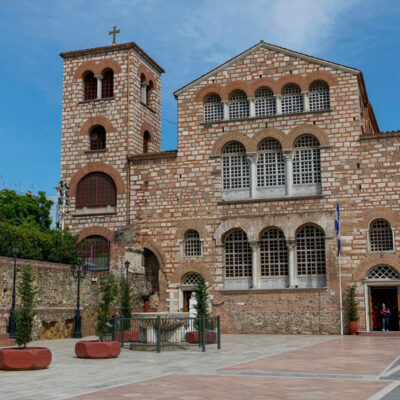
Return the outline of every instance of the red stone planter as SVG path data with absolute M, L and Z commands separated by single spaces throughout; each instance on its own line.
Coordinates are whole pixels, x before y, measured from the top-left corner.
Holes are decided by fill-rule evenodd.
M 100 359 L 113 358 L 117 358 L 121 351 L 121 347 L 119 342 L 115 341 L 101 341 L 103 342 L 95 341 L 78 341 L 75 346 L 75 353 L 78 358 Z
M 14 348 L 8 348 L 0 349 L 0 369 L 5 370 L 34 370 L 43 369 L 48 367 L 52 360 L 52 355 L 51 351 L 47 348 L 43 347 L 31 347 L 26 349 Z
M 351 335 L 356 335 L 358 331 L 358 326 L 357 321 L 349 321 L 349 331 Z
M 199 333 L 197 332 L 187 332 L 185 336 L 185 340 L 190 343 L 199 343 Z M 206 332 L 205 341 L 207 343 L 216 343 L 217 339 L 216 334 L 215 332 Z

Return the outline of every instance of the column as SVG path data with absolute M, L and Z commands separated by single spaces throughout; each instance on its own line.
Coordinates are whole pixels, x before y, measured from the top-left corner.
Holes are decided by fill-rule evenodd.
M 229 101 L 224 101 L 223 104 L 223 119 L 227 121 L 228 119 L 229 121 Z
M 248 153 L 246 154 L 250 169 L 249 186 L 250 198 L 256 198 L 257 180 L 257 153 Z
M 309 92 L 303 92 L 304 111 L 305 112 L 309 112 L 310 110 L 309 96 Z
M 96 76 L 97 82 L 97 99 L 101 99 L 102 97 L 102 82 L 103 76 Z
M 252 289 L 259 289 L 260 287 L 260 246 L 258 241 L 253 241 L 255 242 L 250 242 L 250 244 L 252 252 Z
M 293 165 L 294 151 L 292 150 L 287 150 L 283 153 L 285 160 L 285 168 L 286 188 L 286 196 L 291 196 L 292 194 L 293 180 Z
M 288 239 L 287 241 L 288 253 L 288 264 L 289 284 L 289 288 L 295 288 L 296 284 L 296 277 L 297 277 L 295 265 L 295 257 L 296 243 L 295 239 Z
M 147 104 L 147 89 L 148 83 L 144 82 L 142 83 L 141 84 L 141 92 L 140 101 L 145 104 Z
M 281 95 L 277 95 L 276 98 L 276 114 L 278 115 L 282 114 L 282 97 Z
M 255 117 L 255 100 L 254 98 L 250 98 L 248 99 L 249 103 L 249 117 L 251 118 Z

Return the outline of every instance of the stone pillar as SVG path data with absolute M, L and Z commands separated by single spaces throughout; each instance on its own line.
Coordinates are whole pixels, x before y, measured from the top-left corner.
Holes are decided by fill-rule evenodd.
M 309 92 L 303 92 L 303 98 L 304 108 L 304 112 L 309 112 L 310 110 L 309 96 Z
M 96 76 L 97 82 L 97 99 L 101 99 L 102 97 L 102 82 L 103 76 Z
M 255 117 L 255 100 L 254 98 L 250 98 L 248 99 L 249 103 L 249 117 L 251 118 Z
M 250 165 L 249 189 L 250 194 L 250 198 L 255 198 L 256 196 L 257 182 L 257 158 L 258 154 L 256 153 L 247 153 L 246 155 L 248 161 Z
M 147 104 L 147 89 L 148 83 L 144 82 L 142 83 L 141 84 L 141 92 L 140 101 L 145 104 Z
M 228 119 L 229 121 L 229 101 L 224 101 L 223 104 L 223 119 L 227 121 Z
M 291 288 L 295 288 L 296 284 L 297 275 L 295 265 L 295 259 L 296 243 L 295 239 L 288 239 L 287 241 L 288 253 L 288 265 L 289 283 L 289 287 Z
M 284 154 L 285 162 L 285 176 L 286 184 L 285 188 L 286 192 L 286 196 L 291 196 L 292 194 L 293 180 L 293 165 L 294 151 L 292 150 L 285 150 L 283 156 Z
M 250 242 L 250 244 L 252 252 L 252 289 L 256 289 L 260 288 L 260 245 L 258 241 L 253 241 L 255 242 Z
M 278 115 L 282 114 L 282 97 L 280 94 L 276 96 L 276 114 Z

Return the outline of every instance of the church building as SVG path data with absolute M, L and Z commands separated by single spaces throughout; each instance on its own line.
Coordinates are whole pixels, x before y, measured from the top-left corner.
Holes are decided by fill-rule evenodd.
M 164 69 L 134 42 L 64 53 L 62 127 L 61 180 L 70 185 L 70 203 L 63 216 L 67 228 L 79 235 L 84 260 L 92 271 L 112 271 L 125 274 L 125 262 L 129 261 L 129 274 L 144 281 L 140 295 L 149 296 L 151 309 L 161 311 L 185 310 L 200 274 L 210 286 L 211 313 L 221 316 L 222 330 L 227 333 L 340 333 L 340 270 L 343 290 L 355 282 L 360 303 L 360 330 L 381 330 L 380 308 L 383 301 L 393 310 L 389 329 L 400 330 L 397 317 L 400 289 L 400 170 L 400 131 L 380 132 L 360 70 L 262 42 L 252 47 L 174 92 L 178 110 L 178 147 L 176 151 L 161 151 L 161 79 Z M 337 235 L 335 229 L 338 204 L 340 211 L 341 251 L 339 264 Z

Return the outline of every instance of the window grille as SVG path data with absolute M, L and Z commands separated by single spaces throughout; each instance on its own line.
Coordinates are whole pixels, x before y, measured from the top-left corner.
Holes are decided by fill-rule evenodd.
M 309 97 L 310 111 L 326 110 L 330 108 L 330 100 L 329 87 L 326 82 L 322 81 L 316 81 L 310 85 L 309 92 Z
M 392 267 L 388 265 L 380 265 L 373 267 L 367 274 L 367 279 L 375 280 L 379 279 L 380 280 L 389 280 L 394 279 L 399 280 L 400 278 L 400 274 L 397 270 Z
M 199 282 L 201 275 L 196 273 L 190 273 L 186 275 L 185 275 L 182 280 L 182 284 L 184 285 L 197 286 Z
M 384 219 L 377 219 L 372 222 L 370 226 L 369 232 L 370 252 L 379 252 L 392 251 L 394 250 L 393 239 L 393 233 L 389 222 Z
M 77 187 L 76 204 L 76 208 L 87 207 L 104 206 L 116 204 L 116 187 L 112 178 L 105 174 L 100 172 L 94 172 L 87 175 L 79 182 Z
M 306 135 L 297 139 L 294 145 L 295 149 L 295 152 L 293 164 L 293 183 L 296 185 L 302 184 L 321 183 L 321 169 L 319 143 L 318 140 L 314 137 L 310 135 Z
M 246 94 L 242 91 L 236 89 L 229 97 L 229 117 L 231 120 L 247 118 L 249 117 L 249 103 Z
M 199 233 L 195 230 L 189 230 L 185 233 L 184 238 L 184 256 L 187 257 L 198 257 L 202 255 L 201 243 Z
M 322 230 L 312 225 L 306 225 L 298 233 L 296 237 L 297 267 L 298 275 L 318 275 L 325 274 L 326 269 L 325 264 L 325 236 Z
M 145 131 L 143 135 L 143 153 L 147 153 L 148 152 L 149 144 L 151 137 L 148 131 Z
M 225 273 L 226 277 L 250 277 L 252 274 L 252 255 L 251 248 L 247 239 L 247 235 L 241 230 L 235 230 L 228 235 L 225 240 Z
M 112 70 L 108 70 L 104 73 L 102 81 L 102 98 L 108 98 L 113 97 L 113 81 L 114 75 Z
M 257 162 L 257 187 L 263 187 L 280 186 L 285 185 L 285 165 L 281 145 L 277 139 L 266 139 L 259 145 L 258 150 L 259 150 Z
M 249 166 L 244 146 L 238 142 L 232 142 L 223 148 L 222 168 L 223 190 L 234 189 L 241 189 L 249 187 Z
M 283 89 L 282 94 L 282 114 L 300 113 L 304 111 L 303 96 L 300 89 L 297 85 L 288 85 Z
M 260 243 L 261 272 L 261 276 L 288 276 L 288 250 L 283 232 L 279 229 L 275 228 L 270 228 L 264 232 L 261 238 Z
M 84 80 L 84 100 L 92 100 L 97 98 L 97 80 L 94 76 L 93 72 L 89 72 L 85 75 Z
M 106 132 L 103 126 L 96 126 L 91 130 L 90 135 L 90 150 L 97 150 L 106 149 Z
M 101 236 L 89 236 L 83 240 L 80 244 L 80 250 L 83 262 L 89 270 L 109 270 L 109 261 L 110 245 L 109 241 L 105 238 Z
M 204 104 L 204 121 L 207 122 L 214 122 L 223 120 L 223 104 L 222 104 L 220 96 L 216 94 L 212 94 L 206 97 Z
M 267 88 L 260 88 L 255 94 L 255 113 L 256 117 L 270 116 L 276 114 L 276 102 L 275 98 L 271 89 Z

